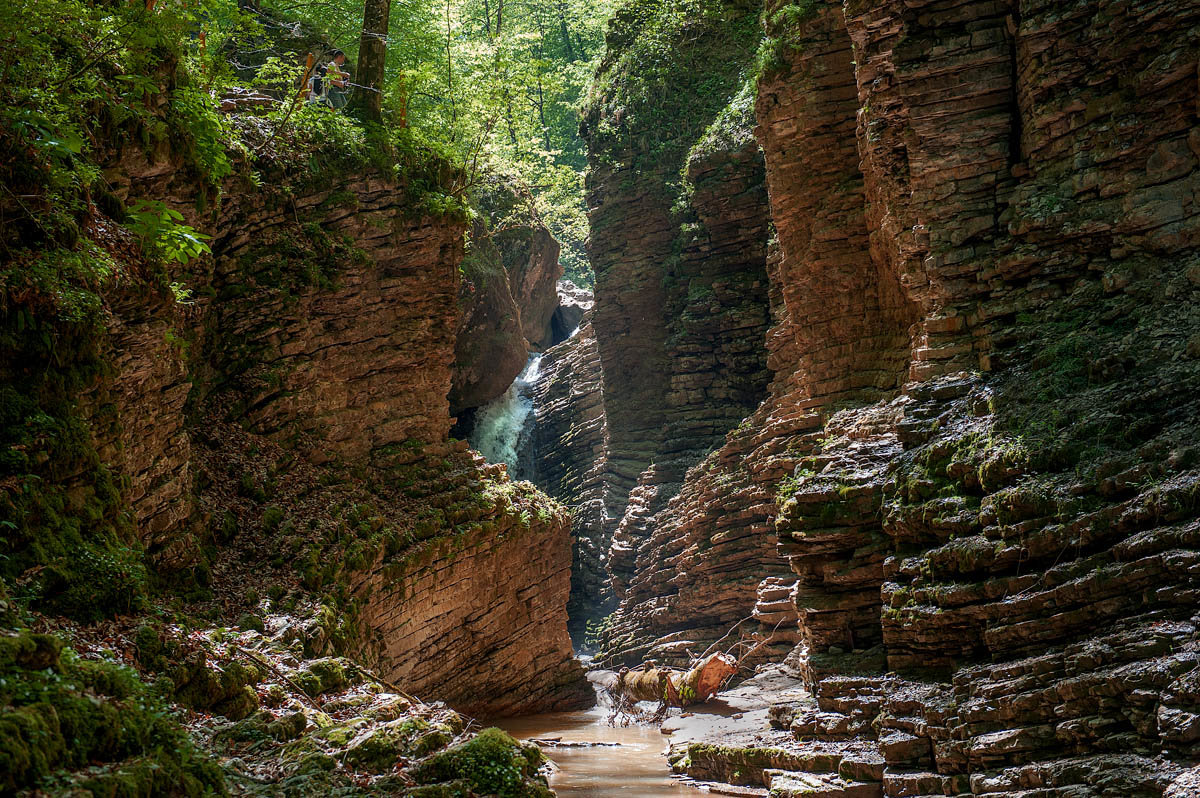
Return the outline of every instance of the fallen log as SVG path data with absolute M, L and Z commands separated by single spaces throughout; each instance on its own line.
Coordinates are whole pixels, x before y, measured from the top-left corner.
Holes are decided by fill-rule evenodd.
M 667 667 L 658 667 L 647 664 L 635 669 L 622 669 L 613 685 L 609 688 L 614 696 L 633 701 L 660 701 L 664 706 L 681 708 L 693 704 L 705 702 L 719 691 L 738 670 L 738 663 L 732 656 L 722 653 L 715 653 L 702 659 L 689 669 L 685 670 Z

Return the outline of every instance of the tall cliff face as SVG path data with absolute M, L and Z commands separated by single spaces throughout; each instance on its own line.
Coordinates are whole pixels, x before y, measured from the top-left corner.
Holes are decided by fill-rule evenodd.
M 466 711 L 491 715 L 588 705 L 594 698 L 573 655 L 566 628 L 571 556 L 569 520 L 564 509 L 537 492 L 520 488 L 448 439 L 464 224 L 455 218 L 428 216 L 406 184 L 382 176 L 364 164 L 322 182 L 275 164 L 260 165 L 271 177 L 264 189 L 230 186 L 218 212 L 197 213 L 192 185 L 170 163 L 130 154 L 113 164 L 111 183 L 119 197 L 164 197 L 199 229 L 211 231 L 212 254 L 176 276 L 194 295 L 182 305 L 136 283 L 108 291 L 109 312 L 98 356 L 105 365 L 76 390 L 81 432 L 91 438 L 101 475 L 112 475 L 114 506 L 128 511 L 129 528 L 161 573 L 235 592 L 296 585 L 337 602 L 347 630 L 337 639 L 319 636 L 306 642 L 306 655 L 352 654 L 424 698 L 443 698 Z M 71 597 L 74 582 L 45 586 Z M 244 569 L 253 562 L 262 569 L 247 583 Z M 526 638 L 512 638 L 511 630 L 529 628 Z
M 596 272 L 596 308 L 593 319 L 604 376 L 604 402 L 609 428 L 607 462 L 617 507 L 615 541 L 608 567 L 617 597 L 625 594 L 634 576 L 637 549 L 650 533 L 653 517 L 678 490 L 684 474 L 763 398 L 767 377 L 762 337 L 768 323 L 766 253 L 769 228 L 761 153 L 750 134 L 752 97 L 746 78 L 758 36 L 757 5 L 732 2 L 701 4 L 684 12 L 674 4 L 632 3 L 610 23 L 609 47 L 583 127 L 589 143 L 590 256 Z M 688 48 L 677 48 L 680 37 L 688 38 Z
M 589 621 L 598 621 L 614 608 L 606 566 L 614 525 L 611 518 L 618 512 L 606 462 L 608 433 L 602 392 L 603 376 L 591 315 L 586 313 L 574 336 L 548 350 L 541 362 L 541 375 L 534 388 L 532 458 L 536 465 L 536 479 L 546 492 L 570 507 L 574 542 L 570 599 L 568 613 L 572 638 L 578 643 L 583 642 Z
M 237 421 L 251 433 L 288 447 L 310 463 L 356 468 L 372 502 L 394 531 L 340 575 L 359 601 L 361 628 L 376 642 L 360 655 L 377 658 L 383 674 L 416 694 L 444 699 L 465 712 L 488 715 L 556 709 L 586 704 L 592 699 L 572 652 L 565 625 L 571 561 L 569 521 L 562 510 L 533 492 L 514 493 L 503 474 L 471 459 L 447 443 L 450 421 L 448 399 L 460 323 L 458 266 L 464 250 L 460 225 L 412 216 L 401 186 L 368 176 L 306 194 L 295 191 L 291 202 L 265 214 L 257 207 L 227 210 L 222 227 L 232 233 L 214 239 L 216 300 L 208 311 L 204 348 L 222 379 L 200 403 L 201 411 Z M 238 511 L 253 524 L 272 506 L 285 507 L 284 523 L 301 530 L 314 523 L 306 501 L 283 501 L 292 481 L 269 466 L 263 482 L 278 482 L 280 495 L 242 503 Z M 312 556 L 327 557 L 327 535 L 306 543 L 302 532 L 297 542 Z M 297 270 L 314 282 L 288 285 L 287 272 Z M 524 639 L 512 638 L 513 628 L 530 628 Z M 219 439 L 208 438 L 218 452 L 227 451 Z M 294 213 L 312 220 L 296 226 Z
M 483 715 L 575 708 L 595 701 L 566 633 L 571 543 L 566 509 L 448 438 L 466 210 L 454 195 L 455 169 L 406 135 L 301 105 L 275 115 L 280 103 L 234 88 L 217 104 L 221 82 L 188 32 L 214 21 L 176 3 L 149 7 L 81 1 L 53 8 L 17 3 L 4 14 L 5 68 L 36 63 L 35 80 L 7 82 L 0 124 L 0 251 L 0 762 L 0 791 L 10 794 L 228 795 L 230 789 L 286 794 L 494 792 L 498 772 L 511 795 L 546 795 L 541 754 L 494 729 L 472 734 L 467 720 L 441 703 L 426 704 L 406 690 Z M 528 223 L 503 254 L 532 325 L 518 343 L 551 329 L 557 248 L 545 232 Z M 254 49 L 292 62 L 277 20 L 256 15 Z M 217 62 L 235 45 L 223 38 Z
M 721 448 L 688 473 L 680 492 L 638 552 L 637 571 L 609 639 L 609 656 L 671 655 L 755 611 L 766 629 L 795 617 L 793 664 L 811 685 L 814 702 L 775 709 L 774 766 L 797 773 L 741 772 L 780 795 L 1188 795 L 1200 717 L 1195 712 L 1197 515 L 1195 310 L 1197 239 L 1197 9 L 1172 3 L 927 2 L 771 4 L 766 11 L 768 50 L 758 88 L 757 119 L 779 248 L 771 261 L 770 397 Z
M 480 215 L 471 229 L 471 249 L 463 264 L 464 279 L 459 290 L 460 309 L 450 411 L 456 415 L 483 405 L 503 394 L 524 367 L 530 350 L 541 351 L 557 342 L 552 322 L 558 305 L 557 281 L 563 274 L 558 258 L 560 246 L 537 216 L 529 190 L 516 182 L 496 178 L 479 188 L 475 199 Z
M 314 460 L 364 461 L 380 449 L 413 441 L 429 444 L 446 440 L 449 428 L 449 405 L 442 389 L 450 379 L 454 353 L 458 267 L 462 254 L 462 227 L 427 218 L 410 219 L 405 198 L 394 183 L 376 176 L 351 177 L 332 187 L 261 205 L 235 201 L 226 203 L 212 245 L 216 261 L 210 289 L 216 294 L 206 313 L 204 337 L 196 344 L 219 378 L 200 389 L 219 389 L 231 381 L 238 385 L 243 406 L 235 409 L 253 432 L 277 439 L 293 435 L 305 457 Z

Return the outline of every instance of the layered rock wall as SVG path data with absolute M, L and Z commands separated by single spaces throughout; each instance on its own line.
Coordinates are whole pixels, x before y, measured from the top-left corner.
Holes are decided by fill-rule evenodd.
M 216 297 L 208 312 L 209 340 L 201 343 L 223 379 L 236 378 L 244 393 L 244 416 L 256 431 L 273 437 L 296 436 L 305 438 L 309 456 L 318 459 L 364 460 L 375 450 L 413 440 L 429 443 L 445 439 L 450 428 L 449 408 L 443 387 L 449 382 L 454 355 L 458 263 L 462 257 L 462 228 L 428 219 L 409 221 L 402 193 L 390 181 L 368 177 L 265 208 L 230 202 L 212 246 L 217 259 L 211 285 Z M 313 221 L 298 225 L 293 221 L 300 212 Z
M 190 376 L 179 358 L 184 334 L 166 303 L 148 303 L 129 297 L 113 303 L 109 329 L 107 357 L 112 364 L 113 381 L 94 397 L 98 405 L 88 418 L 100 458 L 128 480 L 127 499 L 134 513 L 136 530 L 152 561 L 168 571 L 196 561 L 196 543 L 189 528 L 194 509 L 190 436 L 185 423 L 185 407 L 191 387 Z M 110 419 L 102 422 L 105 407 L 113 411 Z
M 597 274 L 595 326 L 605 378 L 604 398 L 610 433 L 607 457 L 618 511 L 607 567 L 616 598 L 636 602 L 670 593 L 665 556 L 640 561 L 659 514 L 679 491 L 686 471 L 715 447 L 764 397 L 768 376 L 763 338 L 769 319 L 766 266 L 770 230 L 762 156 L 752 134 L 752 86 L 747 82 L 756 39 L 758 8 L 738 3 L 713 3 L 694 16 L 679 16 L 674 5 L 633 7 L 615 17 L 609 32 L 609 51 L 597 80 L 603 87 L 583 124 L 590 146 L 591 259 Z M 654 60 L 658 67 L 643 71 L 644 58 Z M 680 49 L 674 37 L 687 37 L 689 47 Z M 700 72 L 710 79 L 702 86 L 693 78 Z M 675 109 L 669 120 L 663 117 L 665 107 Z
M 575 336 L 549 349 L 541 361 L 541 375 L 534 388 L 532 458 L 536 465 L 536 480 L 547 493 L 571 507 L 571 532 L 574 539 L 570 599 L 568 610 L 573 640 L 583 641 L 587 623 L 606 615 L 613 605 L 605 565 L 613 530 L 614 499 L 606 466 L 607 429 L 602 394 L 603 377 L 594 329 L 586 315 Z
M 776 323 L 770 335 L 773 396 L 751 418 L 752 428 L 689 474 L 671 515 L 695 517 L 749 493 L 736 475 L 777 471 L 754 483 L 763 501 L 758 519 L 773 530 L 793 573 L 797 647 L 789 659 L 811 686 L 815 701 L 773 712 L 790 772 L 752 775 L 775 795 L 1180 795 L 1195 785 L 1196 707 L 1196 494 L 1195 311 L 1199 167 L 1194 139 L 1200 8 L 1172 3 L 931 2 L 817 4 L 768 8 L 767 33 L 785 46 L 759 84 L 758 116 L 780 253 L 772 287 Z M 738 562 L 737 548 L 701 546 L 710 522 L 660 525 L 642 561 L 698 574 Z M 710 635 L 704 624 L 672 632 L 660 616 L 680 598 L 621 605 L 623 637 L 613 639 L 612 651 L 671 651 L 679 640 Z M 783 584 L 772 578 L 760 586 L 759 616 L 765 618 Z M 745 586 L 730 602 L 751 602 Z M 759 550 L 776 542 L 760 532 Z
M 624 8 L 609 25 L 609 51 L 597 77 L 598 91 L 582 125 L 589 142 L 590 259 L 596 272 L 595 328 L 605 375 L 605 406 L 610 428 L 608 466 L 620 497 L 644 481 L 664 500 L 675 493 L 684 471 L 760 400 L 766 378 L 760 341 L 765 323 L 765 256 L 767 229 L 761 159 L 752 140 L 742 133 L 748 94 L 740 107 L 732 107 L 746 79 L 755 41 L 757 9 L 733 2 L 715 4 L 687 22 L 690 49 L 670 53 L 672 29 L 681 17 L 652 5 Z M 713 67 L 712 84 L 702 87 L 690 78 L 705 62 Z M 639 57 L 660 59 L 656 69 L 642 70 Z M 629 579 L 628 570 L 619 566 L 613 571 L 618 583 Z M 680 172 L 686 172 L 689 190 L 680 185 Z
M 522 370 L 528 358 L 528 343 L 523 333 L 521 312 L 516 302 L 499 250 L 489 234 L 487 223 L 478 218 L 472 225 L 470 250 L 463 264 L 464 278 L 459 288 L 458 302 L 460 310 L 456 335 L 455 364 L 450 397 L 452 413 L 458 416 L 503 394 Z
M 113 315 L 109 341 L 115 413 L 93 414 L 100 449 L 130 484 L 125 496 L 148 548 L 163 561 L 199 562 L 193 533 L 236 548 L 245 529 L 277 530 L 279 551 L 240 550 L 240 561 L 292 562 L 309 590 L 346 590 L 355 600 L 340 651 L 321 641 L 317 650 L 335 654 L 350 649 L 423 698 L 442 698 L 467 711 L 491 715 L 579 707 L 595 700 L 572 653 L 565 623 L 572 553 L 566 511 L 448 443 L 464 224 L 453 218 L 413 217 L 409 188 L 365 169 L 332 184 L 315 184 L 282 171 L 270 185 L 290 185 L 291 191 L 232 192 L 216 219 L 191 215 L 194 224 L 211 223 L 213 258 L 179 278 L 194 292 L 195 303 L 173 309 L 132 301 Z M 170 196 L 184 190 L 166 171 L 141 165 L 127 176 L 126 192 Z M 538 322 L 549 329 L 552 307 Z
M 373 571 L 356 579 L 355 591 L 366 598 L 365 622 L 383 638 L 382 655 L 386 677 L 418 695 L 439 697 L 460 711 L 476 716 L 491 717 L 568 710 L 590 705 L 594 697 L 567 635 L 566 610 L 572 585 L 571 519 L 563 507 L 539 508 L 533 519 L 521 519 L 518 501 L 504 494 L 525 492 L 536 500 L 536 492 L 528 483 L 508 484 L 500 466 L 482 466 L 485 495 L 494 505 L 483 512 L 487 520 L 466 534 L 430 541 L 397 558 L 383 558 Z

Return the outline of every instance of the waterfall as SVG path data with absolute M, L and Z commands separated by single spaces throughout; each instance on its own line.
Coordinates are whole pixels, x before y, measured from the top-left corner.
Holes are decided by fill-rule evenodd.
M 508 466 L 510 475 L 516 478 L 524 477 L 520 455 L 524 443 L 530 432 L 530 416 L 533 408 L 532 389 L 538 378 L 542 353 L 535 353 L 530 355 L 525 368 L 503 395 L 479 409 L 469 440 L 471 447 L 479 452 L 491 463 L 505 462 Z

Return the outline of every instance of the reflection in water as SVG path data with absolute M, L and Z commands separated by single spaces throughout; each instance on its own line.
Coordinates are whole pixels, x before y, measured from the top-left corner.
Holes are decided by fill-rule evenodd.
M 672 796 L 702 796 L 702 791 L 675 782 L 669 776 L 669 769 L 663 753 L 667 745 L 667 739 L 656 726 L 642 727 L 612 728 L 607 724 L 608 708 L 600 706 L 588 711 L 551 714 L 504 720 L 500 723 L 510 734 L 520 739 L 543 739 L 559 737 L 564 742 L 619 743 L 619 746 L 571 747 L 544 747 L 544 752 L 560 769 L 550 778 L 550 785 L 559 796 L 582 798 L 660 798 Z

